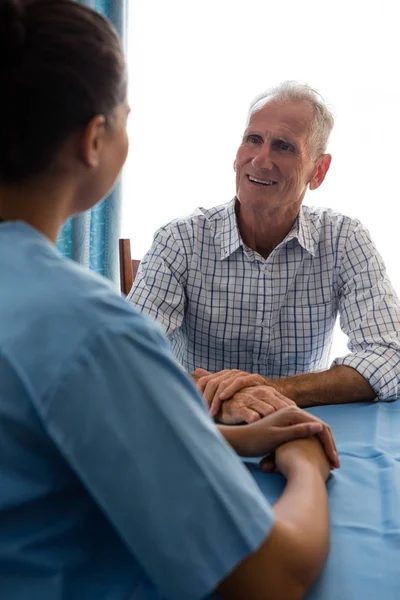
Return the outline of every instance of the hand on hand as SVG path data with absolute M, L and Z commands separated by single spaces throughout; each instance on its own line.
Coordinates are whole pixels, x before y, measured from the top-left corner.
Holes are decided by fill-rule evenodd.
M 211 417 L 216 417 L 225 424 L 232 424 L 242 422 L 253 422 L 272 413 L 277 410 L 290 406 L 295 406 L 294 402 L 280 393 L 273 387 L 269 385 L 263 377 L 257 374 L 251 374 L 238 370 L 225 370 L 212 374 L 203 369 L 196 369 L 194 375 L 197 381 L 197 385 L 209 408 Z
M 249 426 L 248 427 L 249 436 L 248 441 L 248 446 L 253 456 L 258 455 L 267 454 L 274 451 L 278 451 L 280 446 L 288 442 L 302 438 L 309 438 L 316 435 L 333 469 L 340 467 L 340 462 L 334 438 L 329 426 L 321 420 L 307 412 L 295 406 L 291 406 L 277 411 L 272 414 Z M 265 470 L 273 471 L 275 467 L 274 459 L 268 458 L 261 462 Z
M 234 394 L 232 398 L 222 403 L 220 408 L 215 418 L 221 423 L 229 425 L 244 423 L 253 423 L 260 420 L 261 418 L 266 417 L 281 409 L 291 406 L 296 406 L 292 400 L 278 394 L 274 389 L 264 385 L 257 385 L 259 386 L 248 387 Z
M 260 464 L 263 471 L 268 472 L 279 472 L 289 479 L 290 472 L 298 466 L 302 462 L 312 464 L 320 473 L 324 481 L 328 479 L 332 467 L 324 450 L 318 438 L 314 436 L 307 439 L 300 439 L 286 443 L 279 447 L 276 451 L 273 460 L 269 456 L 262 460 Z

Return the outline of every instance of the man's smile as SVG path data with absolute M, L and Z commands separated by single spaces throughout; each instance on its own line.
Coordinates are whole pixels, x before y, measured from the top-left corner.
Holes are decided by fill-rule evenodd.
M 252 183 L 257 185 L 270 186 L 271 186 L 277 183 L 276 181 L 269 179 L 264 179 L 256 178 L 250 175 L 247 175 L 248 180 Z

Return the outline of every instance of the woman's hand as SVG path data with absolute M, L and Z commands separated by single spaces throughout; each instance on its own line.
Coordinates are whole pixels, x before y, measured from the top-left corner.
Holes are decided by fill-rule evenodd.
M 330 427 L 321 420 L 307 412 L 295 406 L 291 406 L 279 410 L 268 416 L 250 425 L 219 427 L 220 431 L 240 456 L 259 456 L 273 452 L 283 444 L 297 439 L 317 436 L 332 467 L 337 468 L 341 466 L 335 442 Z
M 278 472 L 284 475 L 289 480 L 291 473 L 307 464 L 315 468 L 320 474 L 324 481 L 328 479 L 332 466 L 328 460 L 320 441 L 316 436 L 306 439 L 301 439 L 284 444 L 277 449 L 273 457 L 268 457 L 262 460 L 260 464 L 261 468 L 264 472 Z

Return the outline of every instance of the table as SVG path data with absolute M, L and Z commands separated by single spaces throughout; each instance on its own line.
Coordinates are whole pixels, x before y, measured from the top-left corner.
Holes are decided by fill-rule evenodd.
M 334 472 L 327 484 L 331 509 L 332 545 L 329 558 L 321 577 L 307 596 L 307 600 L 400 600 L 400 400 L 390 403 L 368 403 L 318 407 L 310 409 L 311 413 L 326 421 L 331 427 L 336 440 L 341 460 L 341 469 Z M 268 501 L 274 503 L 280 495 L 284 486 L 284 479 L 280 476 L 262 473 L 255 462 L 246 459 L 245 463 Z

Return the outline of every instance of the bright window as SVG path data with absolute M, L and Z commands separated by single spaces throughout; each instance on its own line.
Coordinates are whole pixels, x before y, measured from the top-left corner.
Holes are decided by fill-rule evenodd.
M 130 127 L 131 150 L 124 176 L 123 236 L 131 239 L 133 256 L 140 259 L 149 247 L 155 230 L 167 221 L 190 212 L 197 206 L 209 207 L 229 201 L 235 194 L 233 163 L 244 125 L 248 105 L 255 95 L 286 78 L 310 83 L 322 94 L 334 110 L 336 122 L 329 149 L 334 157 L 326 180 L 319 190 L 307 193 L 305 203 L 331 207 L 358 218 L 368 227 L 384 259 L 395 288 L 400 291 L 400 237 L 399 233 L 400 199 L 398 178 L 400 157 L 400 87 L 397 74 L 400 51 L 397 2 L 393 0 L 357 0 L 326 3 L 316 0 L 289 0 L 278 2 L 264 0 L 232 1 L 205 0 L 195 4 L 186 0 L 137 0 L 130 4 L 128 39 L 131 114 Z M 343 339 L 338 336 L 333 353 L 343 353 Z

